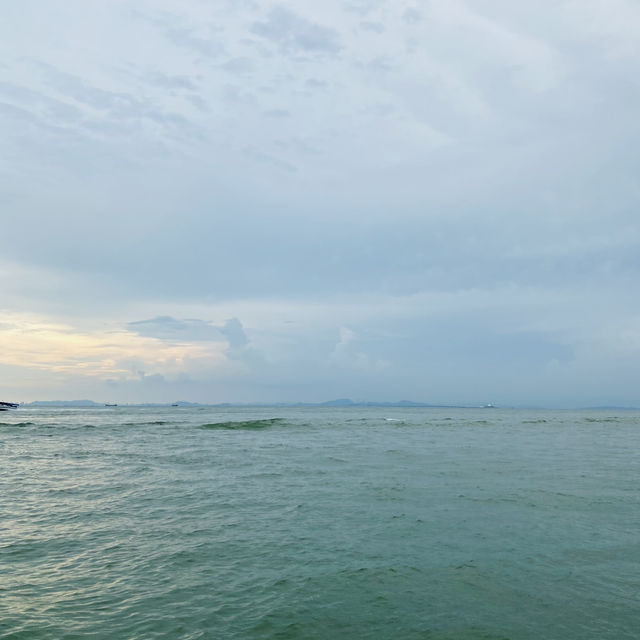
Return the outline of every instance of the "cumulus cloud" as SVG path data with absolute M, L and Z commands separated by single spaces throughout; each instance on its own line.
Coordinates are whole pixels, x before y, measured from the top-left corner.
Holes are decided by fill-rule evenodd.
M 233 350 L 238 350 L 246 347 L 249 342 L 241 322 L 237 318 L 233 318 L 226 321 L 224 325 L 220 328 L 220 332 L 228 339 L 229 347 Z
M 359 348 L 357 344 L 357 334 L 352 330 L 347 327 L 340 327 L 339 333 L 340 337 L 333 350 L 330 355 L 330 359 L 333 363 L 369 373 L 374 372 L 376 373 L 388 368 L 390 363 L 381 359 L 373 359 Z
M 63 376 L 67 379 L 76 376 L 88 376 L 103 379 L 115 379 L 128 380 L 151 375 L 177 375 L 187 370 L 192 364 L 205 362 L 209 368 L 224 363 L 223 347 L 219 345 L 204 345 L 163 340 L 122 330 L 88 330 L 33 315 L 32 314 L 3 314 L 3 327 L 0 333 L 2 349 L 2 364 L 16 368 L 48 372 L 52 376 Z

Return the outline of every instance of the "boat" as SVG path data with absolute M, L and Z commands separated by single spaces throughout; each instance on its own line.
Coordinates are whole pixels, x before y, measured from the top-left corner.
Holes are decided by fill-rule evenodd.
M 6 402 L 0 401 L 0 411 L 5 411 L 13 409 L 17 409 L 20 405 L 18 403 Z
M 116 403 L 105 403 L 104 407 L 116 407 L 119 405 Z

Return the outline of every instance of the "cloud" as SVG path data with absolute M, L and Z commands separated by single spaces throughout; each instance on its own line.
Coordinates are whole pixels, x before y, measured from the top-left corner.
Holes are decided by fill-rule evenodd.
M 228 342 L 228 347 L 224 354 L 233 362 L 242 364 L 244 368 L 236 371 L 242 376 L 247 376 L 254 379 L 268 374 L 269 367 L 264 352 L 252 345 L 245 331 L 243 324 L 237 318 L 233 318 L 226 321 L 224 325 L 220 327 L 220 331 L 226 338 Z
M 85 330 L 32 315 L 31 314 L 2 314 L 2 329 L 0 333 L 3 364 L 22 369 L 33 369 L 47 372 L 51 375 L 71 379 L 80 376 L 88 376 L 103 380 L 110 379 L 130 380 L 145 375 L 154 375 L 175 376 L 185 371 L 195 363 L 206 363 L 207 368 L 224 364 L 223 345 L 202 345 L 173 341 L 166 341 L 125 331 Z
M 338 33 L 333 29 L 307 20 L 284 6 L 276 6 L 269 12 L 267 20 L 254 22 L 250 30 L 255 34 L 278 45 L 281 50 L 296 53 L 337 54 L 342 47 L 340 43 Z
M 369 21 L 361 21 L 360 26 L 363 30 L 368 31 L 379 34 L 384 33 L 385 29 L 384 24 L 379 22 Z
M 208 322 L 197 319 L 191 319 L 179 320 L 169 316 L 159 316 L 153 319 L 130 322 L 126 327 L 139 335 L 149 337 L 176 342 L 195 341 L 221 341 L 225 333 Z
M 408 7 L 403 14 L 403 19 L 409 24 L 416 24 L 420 21 L 421 17 L 421 12 L 414 7 Z
M 126 326 L 128 330 L 140 336 L 160 340 L 166 345 L 189 345 L 196 346 L 202 343 L 227 343 L 223 346 L 214 346 L 216 351 L 235 361 L 241 361 L 248 364 L 254 364 L 263 362 L 263 355 L 251 345 L 242 323 L 238 318 L 230 318 L 220 325 L 198 319 L 179 319 L 169 316 L 159 316 L 152 319 L 130 322 Z
M 206 58 L 216 58 L 223 54 L 225 49 L 221 39 L 220 29 L 208 21 L 193 20 L 183 12 L 165 13 L 157 11 L 153 12 L 146 12 L 138 10 L 132 10 L 130 15 L 153 26 L 162 32 L 167 39 L 176 47 L 186 49 Z
M 326 81 L 320 80 L 316 78 L 308 78 L 306 81 L 306 85 L 312 88 L 317 89 L 325 88 L 329 85 Z
M 63 390 L 78 387 L 99 393 L 106 378 L 116 381 L 120 393 L 159 399 L 174 391 L 192 399 L 320 399 L 355 394 L 371 398 L 389 394 L 435 401 L 482 394 L 484 402 L 523 401 L 537 397 L 562 404 L 603 394 L 640 405 L 634 384 L 640 356 L 637 347 L 640 222 L 636 151 L 640 89 L 628 80 L 640 72 L 639 7 L 626 0 L 555 3 L 353 0 L 270 5 L 248 2 L 145 4 L 132 13 L 113 2 L 94 6 L 74 0 L 62 5 L 39 3 L 37 12 L 7 10 L 1 28 L 0 215 L 7 237 L 0 260 L 3 315 L 0 352 L 6 359 L 0 383 L 47 390 L 49 377 Z
M 353 12 L 362 15 L 367 15 L 375 11 L 384 4 L 384 0 L 345 0 L 342 4 L 345 11 Z
M 331 362 L 339 365 L 369 373 L 382 371 L 390 366 L 390 362 L 380 359 L 374 360 L 357 347 L 357 334 L 352 330 L 347 327 L 341 327 L 339 331 L 340 338 L 330 355 Z
M 184 74 L 176 75 L 170 75 L 159 71 L 155 71 L 147 74 L 146 78 L 148 82 L 158 87 L 171 90 L 180 90 L 195 91 L 198 89 L 198 85 L 194 78 Z
M 237 318 L 233 318 L 226 321 L 224 325 L 218 330 L 227 338 L 230 349 L 234 351 L 242 349 L 247 346 L 249 342 L 241 322 Z
M 239 74 L 245 74 L 253 72 L 255 69 L 255 65 L 254 61 L 247 57 L 237 57 L 231 59 L 219 66 L 230 73 Z
M 291 116 L 291 114 L 288 110 L 282 109 L 272 109 L 264 112 L 264 115 L 271 118 L 287 118 Z
M 176 26 L 172 26 L 165 29 L 165 33 L 168 39 L 172 41 L 177 47 L 185 47 L 193 50 L 206 57 L 217 57 L 223 54 L 224 48 L 215 36 L 215 33 L 205 37 L 198 36 L 194 29 Z

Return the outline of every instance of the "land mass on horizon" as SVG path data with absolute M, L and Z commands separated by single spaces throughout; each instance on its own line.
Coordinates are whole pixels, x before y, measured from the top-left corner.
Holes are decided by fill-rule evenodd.
M 475 409 L 479 408 L 494 409 L 548 409 L 549 407 L 533 405 L 504 405 L 469 403 L 448 404 L 444 403 L 431 403 L 407 400 L 391 401 L 357 401 L 347 398 L 340 398 L 332 400 L 319 402 L 222 402 L 214 403 L 182 401 L 164 402 L 123 402 L 115 403 L 98 402 L 86 399 L 74 400 L 39 400 L 20 404 L 25 407 L 68 407 L 72 408 L 111 407 L 214 407 L 222 408 L 247 407 L 277 407 L 360 408 L 372 407 L 405 408 L 446 408 Z M 559 408 L 581 410 L 616 410 L 625 411 L 640 410 L 640 406 L 598 405 L 596 406 L 568 406 Z
M 322 402 L 233 402 L 205 403 L 181 401 L 177 401 L 162 403 L 118 403 L 119 406 L 142 407 L 147 406 L 151 407 L 156 406 L 160 407 L 169 406 L 196 407 L 200 406 L 227 407 L 284 407 L 288 406 L 295 407 L 410 407 L 452 407 L 475 407 L 479 405 L 465 404 L 454 405 L 420 402 L 408 400 L 390 401 L 355 401 L 346 397 Z M 24 403 L 23 406 L 42 407 L 101 407 L 111 403 L 102 403 L 91 400 L 83 399 L 81 400 L 41 400 Z

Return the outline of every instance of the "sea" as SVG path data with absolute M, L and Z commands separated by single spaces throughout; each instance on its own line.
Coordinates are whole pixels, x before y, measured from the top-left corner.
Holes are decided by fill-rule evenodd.
M 0 413 L 0 639 L 233 639 L 620 640 L 640 638 L 640 412 L 610 409 L 589 411 L 351 407 L 140 407 L 51 408 L 22 406 L 18 411 Z

